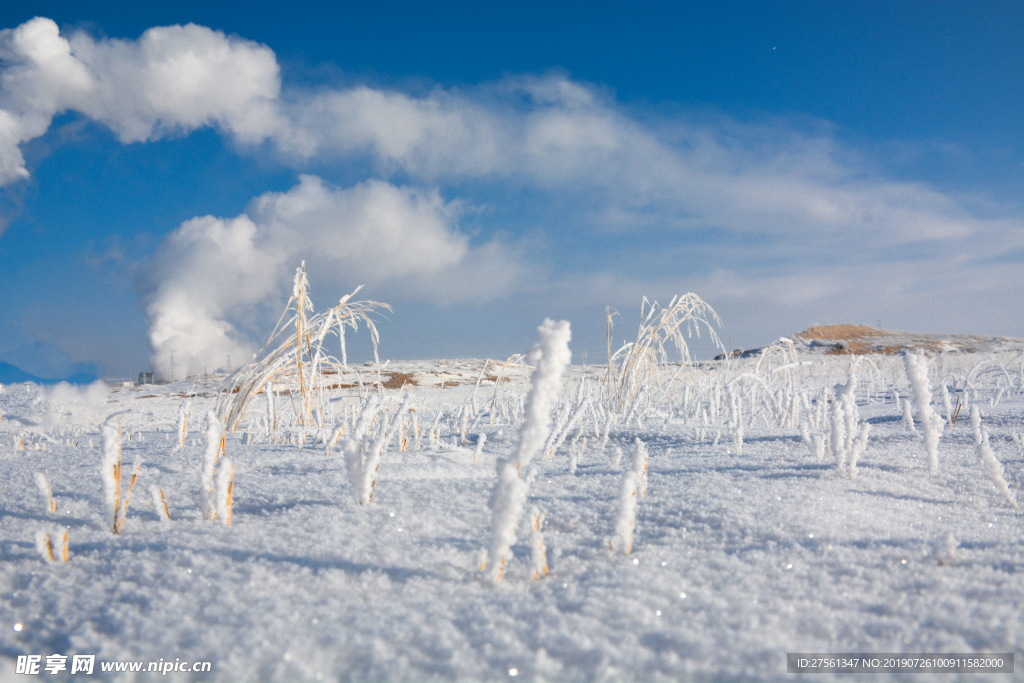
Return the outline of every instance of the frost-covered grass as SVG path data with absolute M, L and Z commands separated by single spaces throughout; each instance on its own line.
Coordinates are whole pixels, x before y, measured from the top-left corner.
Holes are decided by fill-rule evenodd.
M 225 481 L 209 486 L 203 465 L 208 441 L 203 416 L 215 406 L 216 384 L 187 383 L 113 391 L 100 412 L 77 409 L 73 394 L 49 402 L 36 386 L 7 386 L 0 395 L 0 604 L 0 656 L 94 653 L 101 659 L 212 661 L 214 680 L 512 680 L 610 680 L 785 680 L 785 652 L 1013 652 L 1024 653 L 1024 526 L 1006 491 L 1020 501 L 1024 467 L 1019 435 L 1024 429 L 1021 359 L 1012 354 L 931 356 L 927 371 L 933 405 L 943 400 L 942 387 L 968 411 L 939 435 L 934 474 L 922 429 L 905 430 L 895 396 L 915 396 L 899 357 L 764 357 L 669 370 L 658 382 L 660 402 L 629 417 L 602 409 L 603 367 L 569 367 L 553 414 L 556 450 L 528 461 L 534 472 L 502 582 L 497 585 L 479 566 L 491 543 L 497 462 L 516 457 L 530 375 L 511 372 L 511 381 L 404 387 L 420 427 L 418 437 L 399 390 L 339 387 L 325 401 L 324 428 L 297 424 L 288 394 L 277 395 L 277 429 L 265 429 L 263 405 L 224 438 L 224 454 L 235 468 L 230 526 L 209 523 L 204 504 L 223 512 Z M 105 456 L 101 425 L 111 414 L 121 425 L 121 462 L 142 462 L 135 497 L 116 536 L 99 466 Z M 68 532 L 68 562 L 45 560 L 36 539 L 42 532 L 59 548 L 58 529 Z M 388 369 L 426 377 L 435 365 L 394 362 Z M 35 478 L 47 472 L 57 512 L 50 513 Z M 636 468 L 637 438 L 647 456 L 646 498 Z M 183 448 L 178 410 L 184 401 L 192 404 Z M 630 555 L 608 552 L 630 527 Z M 623 518 L 623 479 L 638 489 Z M 871 425 L 863 449 L 853 438 L 852 425 Z M 980 449 L 969 414 L 976 407 L 985 447 Z M 831 435 L 837 448 L 850 450 L 839 467 Z

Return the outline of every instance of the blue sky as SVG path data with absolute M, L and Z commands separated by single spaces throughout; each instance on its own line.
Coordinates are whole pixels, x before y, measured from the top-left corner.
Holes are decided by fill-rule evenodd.
M 392 303 L 395 313 L 381 325 L 384 358 L 504 356 L 527 349 L 544 316 L 572 320 L 575 350 L 603 358 L 605 305 L 619 309 L 616 340 L 634 330 L 641 295 L 664 301 L 692 290 L 712 304 L 723 319 L 722 338 L 747 349 L 817 323 L 850 322 L 929 332 L 970 332 L 1024 337 L 1024 153 L 1024 6 L 1020 3 L 522 3 L 177 3 L 159 8 L 110 3 L 40 2 L 0 9 L 0 110 L 0 293 L 0 358 L 51 378 L 96 364 L 108 376 L 130 376 L 153 365 L 163 372 L 172 349 L 195 370 L 239 361 L 259 345 L 290 291 L 290 273 L 306 259 L 316 303 L 324 307 L 362 283 L 361 296 Z

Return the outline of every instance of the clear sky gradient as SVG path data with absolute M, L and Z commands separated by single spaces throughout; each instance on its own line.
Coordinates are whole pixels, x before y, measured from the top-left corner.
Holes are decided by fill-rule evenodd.
M 674 294 L 695 291 L 719 311 L 725 341 L 746 349 L 819 323 L 852 322 L 925 332 L 966 332 L 1024 337 L 1024 4 L 1019 2 L 327 3 L 177 2 L 161 6 L 44 1 L 0 7 L 0 250 L 0 358 L 41 376 L 56 377 L 95 366 L 109 377 L 166 369 L 171 349 L 194 371 L 238 362 L 260 345 L 289 294 L 291 273 L 305 259 L 317 305 L 324 308 L 362 283 L 361 297 L 392 303 L 395 312 L 381 326 L 383 358 L 502 357 L 527 349 L 545 316 L 572 320 L 575 350 L 598 362 L 604 357 L 604 307 L 617 308 L 616 343 L 633 333 L 642 295 L 666 303 Z M 352 356 L 368 354 L 357 334 Z

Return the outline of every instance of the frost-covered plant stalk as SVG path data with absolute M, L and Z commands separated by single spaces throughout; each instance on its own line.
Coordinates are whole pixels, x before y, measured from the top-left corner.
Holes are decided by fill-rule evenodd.
M 410 396 L 407 394 L 393 416 L 390 424 L 386 430 L 382 430 L 369 446 L 369 452 L 364 454 L 364 458 L 361 467 L 361 478 L 359 484 L 359 504 L 368 506 L 372 501 L 373 494 L 381 460 L 385 450 L 393 439 L 400 425 L 404 415 L 410 407 Z
M 274 386 L 273 382 L 267 382 L 264 389 L 266 401 L 267 419 L 267 432 L 268 438 L 271 433 L 276 431 L 276 412 L 274 396 Z
M 410 403 L 410 396 L 406 395 L 391 418 L 390 422 L 386 422 L 386 413 L 378 409 L 380 403 L 378 397 L 372 395 L 365 403 L 351 435 L 343 440 L 343 446 L 348 474 L 357 503 L 361 505 L 371 504 L 381 460 L 384 453 L 400 428 L 407 412 L 413 409 Z M 376 418 L 380 419 L 376 434 L 371 441 L 367 442 L 367 431 Z
M 944 383 L 941 387 L 941 393 L 946 422 L 948 424 L 952 424 L 953 420 L 953 408 L 950 395 L 947 387 Z
M 1004 469 L 995 456 L 989 442 L 989 435 L 987 429 L 981 429 L 981 440 L 977 448 L 978 456 L 990 479 L 1015 510 L 1021 509 L 1003 476 Z
M 648 469 L 648 452 L 644 443 L 637 436 L 634 440 L 634 451 L 632 463 L 633 472 L 638 476 L 638 484 L 641 497 L 646 497 L 647 493 Z
M 743 451 L 743 444 L 744 432 L 741 414 L 738 414 L 736 420 L 733 432 L 733 440 L 736 455 L 742 455 Z
M 532 524 L 532 528 L 530 540 L 531 552 L 531 573 L 533 581 L 537 581 L 544 576 L 548 576 L 549 572 L 546 557 L 546 551 L 542 531 L 543 522 L 545 517 L 544 513 L 534 506 L 530 511 L 530 517 Z
M 842 475 L 844 473 L 847 455 L 846 443 L 847 439 L 846 421 L 844 415 L 844 399 L 846 392 L 852 385 L 851 381 L 846 385 L 837 385 L 835 389 L 835 396 L 832 402 L 831 429 L 831 447 L 835 458 L 837 471 Z
M 859 459 L 866 450 L 870 429 L 870 424 L 866 422 L 861 422 L 859 428 L 857 438 L 854 442 L 851 451 L 849 465 L 849 473 L 850 479 L 856 479 L 858 474 L 857 463 Z
M 110 520 L 114 534 L 118 532 L 117 518 L 120 502 L 121 439 L 119 426 L 113 424 L 108 421 L 101 426 L 101 433 L 103 444 L 103 452 L 100 469 L 101 479 L 103 486 L 103 498 L 106 518 Z
M 44 472 L 35 472 L 35 481 L 40 493 L 49 513 L 56 513 L 56 503 L 52 495 L 52 487 L 48 475 Z
M 490 501 L 492 516 L 492 538 L 487 559 L 482 568 L 490 567 L 490 579 L 497 584 L 502 580 L 507 563 L 512 557 L 511 547 L 515 540 L 515 528 L 521 515 L 527 498 L 529 485 L 522 477 L 522 470 L 544 447 L 551 429 L 551 412 L 557 402 L 564 372 L 571 361 L 569 345 L 571 334 L 569 322 L 546 320 L 538 329 L 539 337 L 527 359 L 527 364 L 535 366 L 531 381 L 531 387 L 525 403 L 525 413 L 516 450 L 510 459 L 500 459 L 497 464 L 498 479 Z
M 121 439 L 120 427 L 108 421 L 101 426 L 101 433 L 103 440 L 103 455 L 101 463 L 101 479 L 103 483 L 103 495 L 107 518 L 112 520 L 112 532 L 116 534 L 120 532 L 126 517 L 131 496 L 141 468 L 141 462 L 138 458 L 133 463 L 129 484 L 125 493 L 122 486 Z
M 575 475 L 578 463 L 579 456 L 582 454 L 586 447 L 587 439 L 581 437 L 585 429 L 581 426 L 577 428 L 571 443 L 570 459 L 569 464 L 569 474 Z
M 203 458 L 201 474 L 201 507 L 205 519 L 209 521 L 216 519 L 217 513 L 214 489 L 215 485 L 214 478 L 218 462 L 224 450 L 225 441 L 222 424 L 216 414 L 211 411 L 207 413 L 206 428 L 206 443 Z
M 52 533 L 44 531 L 37 531 L 35 535 L 35 543 L 37 551 L 47 563 L 64 563 L 68 561 L 68 533 L 66 529 L 57 528 Z
M 192 405 L 186 401 L 181 404 L 178 409 L 176 430 L 177 438 L 177 448 L 184 448 L 187 434 L 187 429 L 188 415 Z
M 922 425 L 925 446 L 929 461 L 929 471 L 933 473 L 938 471 L 937 445 L 943 429 L 943 421 L 940 416 L 936 414 L 932 406 L 931 389 L 927 376 L 928 362 L 923 356 L 909 353 L 904 356 L 907 374 L 913 389 L 918 418 Z
M 646 493 L 647 452 L 643 442 L 637 437 L 634 442 L 634 449 L 632 467 L 624 472 L 618 498 L 619 508 L 615 526 L 615 536 L 609 540 L 609 551 L 614 553 L 617 547 L 625 556 L 631 554 L 637 508 L 640 496 Z
M 614 424 L 615 420 L 615 416 L 613 412 L 609 411 L 608 412 L 601 435 L 600 452 L 604 453 L 609 437 L 610 430 Z
M 170 522 L 169 510 L 163 490 L 154 485 L 150 487 L 150 492 L 154 506 L 157 511 L 157 513 L 163 521 Z
M 230 459 L 225 456 L 220 462 L 215 477 L 215 495 L 216 515 L 226 527 L 231 524 L 233 497 L 233 489 L 234 467 Z
M 483 433 L 478 433 L 477 438 L 476 447 L 474 459 L 474 464 L 478 463 L 482 453 L 483 448 L 487 438 L 487 435 Z
M 905 431 L 916 432 L 916 428 L 914 424 L 912 410 L 909 399 L 902 403 L 902 424 Z
M 980 410 L 976 404 L 970 408 L 970 416 L 972 429 L 976 444 L 981 444 L 982 442 L 981 419 Z

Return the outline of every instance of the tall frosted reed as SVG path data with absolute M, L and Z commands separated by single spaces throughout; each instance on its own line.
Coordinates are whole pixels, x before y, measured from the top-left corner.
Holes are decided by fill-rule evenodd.
M 486 570 L 489 565 L 489 577 L 495 584 L 502 580 L 508 562 L 512 557 L 511 547 L 515 540 L 515 529 L 527 499 L 529 486 L 523 475 L 523 468 L 543 450 L 551 429 L 551 413 L 557 402 L 564 372 L 571 361 L 569 345 L 571 334 L 569 322 L 546 320 L 538 329 L 539 338 L 527 358 L 527 364 L 536 366 L 530 381 L 531 387 L 526 400 L 524 420 L 520 429 L 517 447 L 510 459 L 500 459 L 497 464 L 498 479 L 490 500 L 492 515 L 492 538 L 488 555 L 481 569 Z

